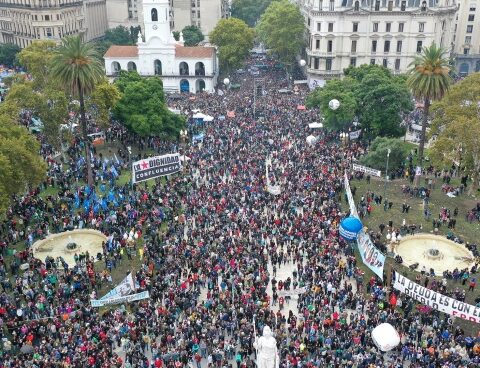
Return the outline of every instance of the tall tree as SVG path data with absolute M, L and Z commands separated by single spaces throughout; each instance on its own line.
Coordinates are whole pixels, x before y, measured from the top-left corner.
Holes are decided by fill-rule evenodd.
M 189 26 L 184 27 L 182 31 L 184 40 L 184 45 L 187 46 L 195 46 L 199 44 L 200 42 L 204 40 L 204 36 L 201 31 L 198 27 L 193 25 L 189 25 Z
M 418 99 L 423 101 L 423 110 L 422 129 L 421 131 L 417 165 L 422 168 L 424 157 L 424 151 L 426 135 L 426 130 L 429 118 L 429 109 L 432 101 L 439 100 L 443 97 L 448 90 L 452 80 L 449 74 L 450 70 L 449 61 L 445 50 L 433 43 L 430 47 L 423 47 L 421 55 L 415 57 L 414 61 L 411 63 L 411 67 L 407 81 L 407 85 L 411 90 L 414 96 Z M 416 176 L 417 185 L 421 176 Z
M 258 34 L 265 44 L 278 59 L 283 63 L 292 67 L 296 57 L 301 51 L 304 45 L 305 37 L 305 29 L 304 18 L 300 11 L 299 7 L 287 0 L 281 0 L 279 1 L 274 1 L 270 4 L 261 17 L 257 27 Z
M 120 121 L 129 129 L 142 136 L 164 136 L 168 138 L 176 139 L 179 135 L 180 130 L 184 127 L 185 123 L 182 117 L 169 111 L 165 99 L 162 80 L 158 77 L 151 77 L 143 78 L 139 76 L 137 72 L 131 72 L 121 71 L 116 83 L 121 93 L 121 97 L 119 101 L 113 109 L 114 117 Z
M 23 127 L 16 124 L 8 117 L 4 115 L 0 115 L 0 171 L 2 174 L 0 176 L 0 217 L 4 214 L 9 204 L 11 196 L 17 194 L 22 193 L 29 187 L 35 187 L 44 179 L 47 167 L 44 161 L 38 153 L 40 148 L 39 144 L 36 138 L 32 135 Z
M 9 43 L 5 44 L 0 44 L 0 64 L 5 65 L 9 67 L 14 67 L 17 63 L 16 55 L 19 53 L 21 49 L 17 45 Z
M 49 74 L 51 62 L 54 54 L 54 50 L 56 46 L 56 42 L 49 40 L 38 40 L 33 42 L 22 50 L 18 55 L 18 59 L 21 65 L 27 69 L 28 73 L 32 75 L 33 79 L 34 88 L 39 89 L 51 82 Z
M 403 166 L 405 162 L 409 149 L 408 144 L 399 139 L 395 139 L 383 137 L 377 137 L 372 143 L 368 154 L 361 159 L 362 163 L 370 167 L 381 170 L 386 170 L 387 153 L 390 148 L 389 163 L 390 169 L 394 170 Z
M 480 177 L 480 146 L 479 142 L 480 132 L 480 73 L 474 73 L 452 87 L 441 100 L 432 104 L 432 125 L 430 134 L 436 136 L 430 150 L 433 161 L 438 164 L 443 164 L 450 168 L 453 163 L 473 179 L 469 190 L 469 194 L 475 194 L 478 188 Z
M 220 65 L 228 72 L 241 66 L 245 58 L 253 46 L 254 36 L 254 30 L 248 27 L 248 25 L 242 20 L 235 18 L 230 18 L 226 19 L 221 19 L 209 36 L 210 40 L 214 45 L 218 46 L 218 50 Z
M 232 17 L 238 18 L 242 20 L 246 23 L 251 27 L 254 27 L 256 23 L 263 13 L 273 0 L 233 0 L 231 4 L 231 13 Z
M 73 36 L 64 38 L 61 45 L 56 48 L 54 56 L 52 60 L 51 75 L 55 78 L 74 96 L 78 97 L 80 104 L 80 118 L 85 149 L 87 172 L 87 181 L 89 185 L 93 184 L 93 180 L 90 156 L 90 146 L 88 137 L 87 124 L 85 109 L 85 97 L 91 94 L 97 83 L 104 78 L 103 70 L 93 44 L 83 43 L 79 36 Z

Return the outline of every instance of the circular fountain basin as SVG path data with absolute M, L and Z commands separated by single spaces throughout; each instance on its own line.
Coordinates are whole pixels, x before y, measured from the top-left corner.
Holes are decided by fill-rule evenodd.
M 102 243 L 106 242 L 107 238 L 104 234 L 97 230 L 85 229 L 80 229 L 51 235 L 44 239 L 34 243 L 32 248 L 34 257 L 43 261 L 45 261 L 46 257 L 51 257 L 55 259 L 58 257 L 62 257 L 71 268 L 75 263 L 74 258 L 75 254 L 84 253 L 88 251 L 90 256 L 96 257 L 97 254 L 103 252 Z
M 432 267 L 437 275 L 442 275 L 444 271 L 449 270 L 469 268 L 474 265 L 474 256 L 463 244 L 459 244 L 449 240 L 444 237 L 423 233 L 412 236 L 405 236 L 396 247 L 395 252 L 402 257 L 404 265 L 407 266 L 417 263 L 419 264 L 416 270 L 419 271 L 425 266 L 428 272 Z

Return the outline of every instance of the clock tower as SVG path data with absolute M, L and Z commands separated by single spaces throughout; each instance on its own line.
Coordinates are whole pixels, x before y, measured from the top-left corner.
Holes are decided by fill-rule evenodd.
M 156 37 L 160 39 L 163 43 L 168 44 L 171 38 L 170 23 L 170 9 L 169 0 L 143 0 L 144 31 L 145 41 L 147 44 L 151 38 Z

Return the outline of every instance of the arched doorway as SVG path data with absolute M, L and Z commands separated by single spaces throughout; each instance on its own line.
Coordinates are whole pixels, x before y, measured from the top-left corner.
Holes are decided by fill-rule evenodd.
M 476 63 L 475 72 L 480 72 L 480 60 L 477 60 Z
M 182 79 L 180 82 L 180 92 L 187 92 L 187 94 L 190 90 L 189 81 L 185 79 Z
M 119 63 L 120 62 L 114 61 L 113 61 L 111 65 L 111 69 L 113 74 L 119 73 L 121 69 L 121 67 Z
M 197 62 L 195 65 L 195 75 L 198 76 L 205 76 L 205 67 L 203 62 Z
M 459 74 L 462 76 L 466 76 L 469 72 L 469 67 L 468 63 L 463 63 L 460 65 Z
M 189 75 L 189 67 L 187 63 L 185 62 L 181 62 L 179 65 L 179 74 L 183 76 L 184 75 Z
M 128 62 L 127 66 L 127 70 L 130 71 L 136 71 L 137 69 L 135 62 L 131 61 L 129 62 Z
M 205 81 L 201 79 L 197 79 L 199 80 L 196 80 L 196 90 L 197 94 L 199 92 L 203 92 L 205 90 L 206 84 L 205 86 Z
M 154 63 L 154 74 L 157 75 L 162 75 L 162 64 L 160 60 L 155 60 Z
M 158 21 L 158 13 L 156 8 L 153 8 L 151 11 L 151 20 L 154 22 Z

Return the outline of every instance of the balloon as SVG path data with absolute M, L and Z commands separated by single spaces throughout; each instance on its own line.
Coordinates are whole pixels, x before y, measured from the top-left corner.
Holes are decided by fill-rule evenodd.
M 352 240 L 356 239 L 358 233 L 362 230 L 363 226 L 361 222 L 358 218 L 351 216 L 341 220 L 339 232 L 340 230 L 340 236 L 347 240 Z
M 393 326 L 387 323 L 383 323 L 373 329 L 372 334 L 372 339 L 378 348 L 382 351 L 386 352 L 391 350 L 397 346 L 400 342 L 400 337 L 398 333 Z
M 333 110 L 337 110 L 339 108 L 340 104 L 340 103 L 337 99 L 333 99 L 329 101 L 329 108 Z
M 311 135 L 307 137 L 306 140 L 309 145 L 314 145 L 316 143 L 317 139 L 315 136 Z

